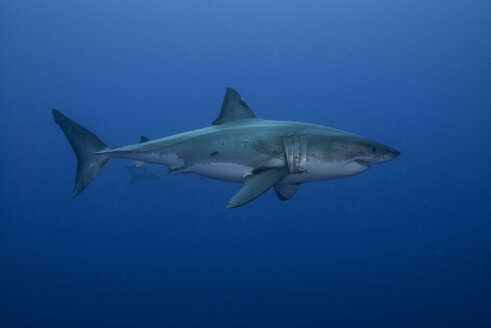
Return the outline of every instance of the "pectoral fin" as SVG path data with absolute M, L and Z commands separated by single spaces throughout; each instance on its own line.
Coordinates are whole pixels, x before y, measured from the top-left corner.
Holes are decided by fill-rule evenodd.
M 275 190 L 278 197 L 281 201 L 290 200 L 288 199 L 292 198 L 298 189 L 300 185 L 301 184 L 286 184 L 279 182 L 281 183 L 276 184 L 275 186 Z
M 276 184 L 288 174 L 288 171 L 286 167 L 279 167 L 275 168 L 271 168 L 263 169 L 245 177 L 244 179 L 244 185 L 238 193 L 234 195 L 227 205 L 227 208 L 235 208 L 243 205 L 257 198 L 269 189 Z

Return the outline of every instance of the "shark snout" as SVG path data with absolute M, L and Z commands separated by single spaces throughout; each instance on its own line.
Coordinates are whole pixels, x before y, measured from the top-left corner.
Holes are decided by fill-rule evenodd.
M 400 151 L 397 150 L 393 148 L 386 146 L 385 150 L 383 153 L 381 162 L 384 162 L 389 161 L 394 159 L 400 155 Z
M 372 164 L 384 163 L 390 161 L 394 159 L 400 155 L 400 151 L 398 150 L 382 144 L 378 144 L 370 148 L 369 151 L 362 156 L 358 157 L 357 159 L 366 161 Z

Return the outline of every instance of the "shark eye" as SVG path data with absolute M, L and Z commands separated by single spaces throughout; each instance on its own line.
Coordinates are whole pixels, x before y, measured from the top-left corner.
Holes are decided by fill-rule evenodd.
M 372 152 L 376 152 L 377 149 L 374 145 L 372 148 Z

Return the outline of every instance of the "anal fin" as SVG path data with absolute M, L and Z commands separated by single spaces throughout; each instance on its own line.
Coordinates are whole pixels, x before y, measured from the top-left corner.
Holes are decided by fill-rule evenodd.
M 227 208 L 235 208 L 243 205 L 255 199 L 264 193 L 284 178 L 288 173 L 288 169 L 285 167 L 277 167 L 275 168 L 269 168 L 261 170 L 245 177 L 244 180 L 244 186 L 232 198 L 227 205 Z

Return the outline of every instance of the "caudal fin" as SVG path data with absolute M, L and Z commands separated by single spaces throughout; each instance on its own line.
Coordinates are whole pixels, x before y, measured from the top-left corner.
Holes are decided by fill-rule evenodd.
M 56 124 L 59 125 L 72 147 L 76 155 L 78 163 L 77 162 L 76 182 L 73 194 L 72 196 L 75 197 L 83 191 L 96 175 L 108 159 L 104 156 L 95 154 L 97 152 L 108 148 L 95 134 L 70 119 L 54 108 L 52 111 Z

